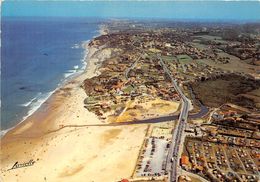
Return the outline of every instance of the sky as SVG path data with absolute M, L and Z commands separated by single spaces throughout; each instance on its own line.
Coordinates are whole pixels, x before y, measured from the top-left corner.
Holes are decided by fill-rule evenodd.
M 178 19 L 185 19 L 214 20 L 226 20 L 255 21 L 260 21 L 260 1 L 166 1 L 100 1 L 21 1 L 7 1 L 2 2 L 2 16 L 29 16 L 52 17 L 90 17 L 113 18 L 145 18 Z

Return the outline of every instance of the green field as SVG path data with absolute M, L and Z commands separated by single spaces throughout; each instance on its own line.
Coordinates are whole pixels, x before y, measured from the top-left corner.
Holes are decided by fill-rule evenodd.
M 175 58 L 177 57 L 171 56 L 162 56 L 163 61 L 170 62 L 171 62 L 177 59 Z
M 124 93 L 130 94 L 131 92 L 134 88 L 134 87 L 130 85 L 126 87 L 122 90 Z
M 193 60 L 190 56 L 186 55 L 177 55 L 177 58 L 180 63 L 184 64 L 189 63 Z
M 201 36 L 192 36 L 194 37 L 198 39 L 198 40 L 211 41 L 218 43 L 228 43 L 226 41 L 221 38 L 223 37 L 215 36 L 207 35 L 203 35 Z

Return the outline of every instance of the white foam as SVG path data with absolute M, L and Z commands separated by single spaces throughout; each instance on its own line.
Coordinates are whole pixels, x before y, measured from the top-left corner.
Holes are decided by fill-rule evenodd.
M 31 108 L 28 113 L 28 115 L 30 115 L 35 112 L 38 108 L 40 108 L 41 105 L 55 92 L 53 91 L 51 92 L 49 92 L 41 95 L 41 96 L 37 98 L 36 102 L 33 102 L 31 106 Z
M 74 65 L 73 67 L 74 69 L 66 71 L 63 75 L 65 79 L 65 81 L 69 80 L 67 79 L 78 74 L 82 73 L 86 68 L 87 64 L 86 60 L 89 52 L 87 48 L 86 50 L 86 46 L 89 44 L 90 40 L 86 40 L 88 41 L 83 41 L 81 42 L 81 46 L 84 50 L 84 56 L 81 60 L 82 65 L 81 67 L 78 65 Z M 76 44 L 73 46 L 77 45 L 79 44 Z
M 25 120 L 27 118 L 37 110 L 38 110 L 43 103 L 56 91 L 56 89 L 53 91 L 42 94 L 43 93 L 39 92 L 36 98 L 29 106 L 29 110 L 26 116 L 22 118 L 24 119 L 22 120 Z
M 81 47 L 77 44 L 75 44 L 70 48 L 75 49 L 77 49 Z
M 17 125 L 21 123 L 25 120 L 41 107 L 42 104 L 57 90 L 64 85 L 64 84 L 68 79 L 68 78 L 73 76 L 71 75 L 75 75 L 83 72 L 85 69 L 87 65 L 86 58 L 87 60 L 88 52 L 89 52 L 87 48 L 86 50 L 86 45 L 90 42 L 88 39 L 87 41 L 83 41 L 81 45 L 82 45 L 82 48 L 84 48 L 84 55 L 83 59 L 81 59 L 82 66 L 79 70 L 79 65 L 76 65 L 73 67 L 74 69 L 69 70 L 65 73 L 63 74 L 65 79 L 61 80 L 61 83 L 59 83 L 57 88 L 54 90 L 50 92 L 42 94 L 40 91 L 37 95 L 37 96 L 30 100 L 30 101 L 23 104 L 20 105 L 24 107 L 29 107 L 29 111 L 28 111 L 26 116 L 24 116 L 20 122 Z M 2 138 L 7 132 L 15 127 L 15 126 L 8 129 L 0 131 L 0 137 Z M 75 47 L 76 43 L 75 45 L 72 47 Z
M 81 45 L 83 49 L 84 48 L 90 43 L 90 40 L 85 40 L 87 41 L 82 41 Z
M 20 104 L 22 105 L 20 106 L 29 107 L 29 109 L 26 116 L 23 117 L 21 121 L 16 125 L 19 125 L 21 123 L 30 116 L 37 110 L 38 110 L 45 101 L 59 88 L 56 88 L 56 89 L 50 92 L 42 94 L 41 92 L 38 93 L 36 97 L 32 99 L 28 102 L 24 104 Z M 5 130 L 1 130 L 0 133 L 1 138 L 10 130 L 14 128 L 16 126 L 9 128 Z
M 76 73 L 77 71 L 77 69 L 71 69 L 73 70 L 69 70 L 66 72 L 71 73 Z
M 27 107 L 33 103 L 31 102 L 34 102 L 37 98 L 38 97 L 34 97 L 34 98 L 30 100 L 30 101 L 23 104 L 20 104 L 20 106 Z
M 73 75 L 75 75 L 73 74 L 77 72 L 77 70 L 68 70 L 67 72 L 63 74 L 64 78 L 68 78 L 72 76 Z
M 79 65 L 75 65 L 73 68 L 76 70 L 79 69 Z
M 86 47 L 86 45 L 88 45 L 90 41 L 89 40 L 87 41 L 82 42 L 82 46 L 84 49 L 84 56 L 82 60 L 81 58 L 82 66 L 81 70 L 85 70 L 87 66 L 87 60 L 89 51 Z
M 1 130 L 0 133 L 0 138 L 2 138 L 7 132 L 13 128 L 13 127 L 5 130 Z

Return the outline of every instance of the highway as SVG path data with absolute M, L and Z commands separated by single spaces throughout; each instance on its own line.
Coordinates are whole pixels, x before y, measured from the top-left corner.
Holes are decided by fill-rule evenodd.
M 170 164 L 170 160 L 172 162 L 170 166 L 169 179 L 170 182 L 176 182 L 178 178 L 179 159 L 180 157 L 179 152 L 180 154 L 180 146 L 183 141 L 183 135 L 188 116 L 189 108 L 189 101 L 182 91 L 179 87 L 176 81 L 173 77 L 170 71 L 167 67 L 163 61 L 160 56 L 157 56 L 162 66 L 164 71 L 169 77 L 172 83 L 172 84 L 176 91 L 179 95 L 181 97 L 182 103 L 181 111 L 179 117 L 178 122 L 174 130 L 172 137 L 172 144 L 169 150 L 169 153 L 167 159 L 167 164 Z

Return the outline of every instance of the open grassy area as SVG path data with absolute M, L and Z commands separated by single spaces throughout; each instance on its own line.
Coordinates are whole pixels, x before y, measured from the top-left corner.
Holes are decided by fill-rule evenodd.
M 200 40 L 208 41 L 212 41 L 216 43 L 228 43 L 226 41 L 221 38 L 223 37 L 217 36 L 206 35 L 203 35 L 199 36 L 193 36 Z
M 205 50 L 209 49 L 207 47 L 207 45 L 198 43 L 201 41 L 193 41 L 191 44 L 195 47 L 199 49 Z
M 125 92 L 123 93 L 130 94 L 131 92 L 134 88 L 134 87 L 130 85 L 128 86 L 121 91 Z
M 186 55 L 177 55 L 177 58 L 179 62 L 185 64 L 189 63 L 193 60 L 190 56 Z
M 97 101 L 98 100 L 94 97 L 87 97 L 84 101 L 84 103 L 89 105 L 90 104 L 95 104 Z
M 177 57 L 172 56 L 161 56 L 163 60 L 163 61 L 168 62 L 172 62 L 177 59 L 175 58 Z
M 200 63 L 209 65 L 210 66 L 219 69 L 221 69 L 226 71 L 239 72 L 254 75 L 256 76 L 257 74 L 257 72 L 260 68 L 260 66 L 255 65 L 251 65 L 249 64 L 245 61 L 241 60 L 237 57 L 223 52 L 218 54 L 220 55 L 218 56 L 223 57 L 228 57 L 229 59 L 229 61 L 224 67 L 222 63 L 214 62 L 213 60 L 209 59 L 200 59 L 195 61 L 199 64 L 201 64 Z

